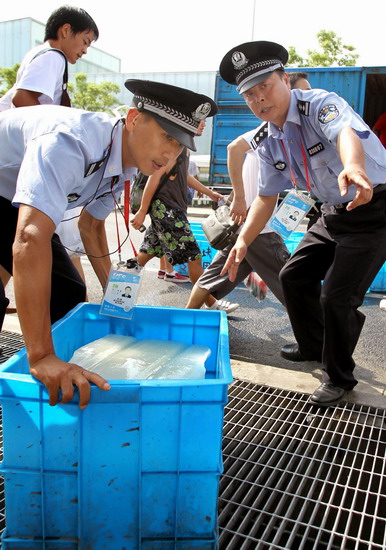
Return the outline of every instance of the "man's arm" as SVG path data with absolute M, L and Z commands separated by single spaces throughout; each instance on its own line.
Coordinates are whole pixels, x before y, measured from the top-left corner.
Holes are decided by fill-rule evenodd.
M 239 265 L 244 258 L 248 247 L 259 234 L 269 220 L 275 208 L 277 201 L 277 195 L 272 196 L 257 196 L 251 206 L 247 216 L 246 222 L 241 231 L 234 246 L 229 253 L 228 258 L 221 272 L 221 277 L 228 272 L 229 280 L 234 282 Z
M 228 171 L 234 193 L 234 198 L 231 204 L 230 213 L 232 220 L 240 226 L 244 221 L 247 214 L 247 210 L 245 198 L 245 194 L 242 176 L 242 171 L 245 158 L 245 153 L 251 148 L 241 135 L 228 145 L 227 150 L 227 161 Z
M 339 174 L 338 183 L 342 197 L 346 196 L 349 185 L 354 185 L 358 188 L 354 199 L 348 203 L 347 210 L 351 210 L 363 204 L 367 203 L 372 199 L 373 193 L 373 186 L 366 173 L 365 166 L 365 155 L 363 146 L 360 139 L 354 130 L 348 126 L 340 131 L 337 142 L 337 147 L 344 170 Z
M 200 193 L 207 195 L 211 199 L 216 202 L 222 198 L 221 194 L 210 189 L 197 180 L 196 178 L 191 175 L 188 174 L 187 178 L 187 182 L 188 186 L 194 189 Z
M 79 402 L 80 408 L 85 408 L 90 398 L 90 382 L 95 383 L 99 388 L 107 390 L 110 386 L 103 378 L 76 365 L 62 361 L 55 355 L 51 332 L 50 307 L 52 261 L 51 240 L 55 227 L 51 219 L 42 212 L 28 205 L 20 205 L 19 210 L 18 222 L 13 249 L 13 271 L 15 296 L 18 314 L 27 350 L 31 374 L 46 385 L 49 392 L 49 405 L 56 405 L 60 390 L 62 394 L 61 403 L 67 403 L 72 399 L 75 385 L 79 390 Z
M 39 98 L 42 93 L 23 89 L 19 89 L 15 91 L 13 96 L 12 101 L 15 107 L 34 106 L 39 104 Z
M 84 247 L 94 271 L 98 278 L 103 289 L 104 289 L 107 283 L 109 274 L 111 267 L 111 262 L 105 228 L 105 220 L 99 220 L 95 218 L 84 209 L 83 209 L 78 221 L 78 225 L 81 237 Z
M 161 179 L 165 173 L 170 172 L 175 164 L 175 160 L 169 162 L 166 166 L 158 170 L 148 178 L 143 192 L 140 209 L 138 211 L 134 216 L 130 223 L 135 229 L 139 229 L 143 224 L 147 213 L 154 195 L 160 183 Z

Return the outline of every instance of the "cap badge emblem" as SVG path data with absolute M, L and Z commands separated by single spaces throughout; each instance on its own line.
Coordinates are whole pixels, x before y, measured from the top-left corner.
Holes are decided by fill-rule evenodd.
M 248 60 L 244 54 L 245 53 L 243 53 L 239 51 L 235 51 L 232 55 L 232 61 L 234 68 L 234 69 L 238 70 L 242 69 L 248 64 Z
M 197 122 L 199 122 L 205 119 L 209 114 L 211 110 L 211 104 L 208 102 L 202 104 L 198 106 L 194 112 L 192 114 L 193 119 Z

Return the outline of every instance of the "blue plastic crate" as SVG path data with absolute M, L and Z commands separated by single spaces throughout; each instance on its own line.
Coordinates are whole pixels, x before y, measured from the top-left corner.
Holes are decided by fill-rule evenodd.
M 386 262 L 385 262 L 370 286 L 369 290 L 375 292 L 382 292 L 386 291 Z
M 291 255 L 294 251 L 295 251 L 299 243 L 302 239 L 305 233 L 301 232 L 293 232 L 287 239 L 283 239 Z
M 82 550 L 122 549 L 131 550 L 184 550 L 195 548 L 210 550 L 217 548 L 217 504 L 219 477 L 222 471 L 221 444 L 224 406 L 227 400 L 227 387 L 232 379 L 230 365 L 226 314 L 222 312 L 136 306 L 131 321 L 99 315 L 97 304 L 82 304 L 53 326 L 53 335 L 56 352 L 60 358 L 68 361 L 77 347 L 110 333 L 125 334 L 141 339 L 154 338 L 208 345 L 212 352 L 206 363 L 207 375 L 204 380 L 159 380 L 111 381 L 112 387 L 108 393 L 92 386 L 90 405 L 81 412 L 76 402 L 49 407 L 46 388 L 30 376 L 25 349 L 0 366 L 0 400 L 3 410 L 4 459 L 0 467 L 4 478 L 6 509 L 6 529 L 2 538 L 2 549 L 57 550 L 61 549 Z

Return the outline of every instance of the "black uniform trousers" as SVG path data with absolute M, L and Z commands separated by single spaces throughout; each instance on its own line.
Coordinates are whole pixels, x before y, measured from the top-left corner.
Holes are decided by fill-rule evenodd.
M 280 278 L 292 327 L 302 355 L 308 360 L 322 360 L 323 375 L 324 381 L 348 390 L 353 388 L 357 383 L 353 373 L 355 363 L 352 356 L 365 320 L 365 315 L 358 310 L 370 285 L 386 260 L 386 192 L 383 185 L 369 203 L 348 212 L 344 206 L 340 207 L 322 206 L 322 215 L 307 233 L 290 259 L 280 272 Z
M 79 303 L 84 301 L 86 296 L 86 288 L 84 283 L 60 241 L 58 235 L 54 234 L 52 240 L 52 253 L 51 300 L 50 306 L 51 318 L 52 323 L 61 318 Z M 18 208 L 13 207 L 10 201 L 0 196 L 0 264 L 12 275 L 12 247 L 15 236 L 18 214 Z M 2 283 L 0 281 L 0 330 L 1 330 L 6 308 L 9 302 L 5 295 Z M 30 291 L 34 293 L 34 281 L 30 280 Z M 39 262 L 38 256 L 35 262 Z

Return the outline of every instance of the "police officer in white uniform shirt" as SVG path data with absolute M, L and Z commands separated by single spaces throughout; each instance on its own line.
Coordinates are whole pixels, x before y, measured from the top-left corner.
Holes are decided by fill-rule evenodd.
M 362 303 L 367 290 L 386 258 L 386 152 L 371 130 L 343 99 L 335 94 L 320 90 L 288 90 L 288 75 L 283 71 L 289 53 L 279 44 L 261 41 L 242 44 L 229 51 L 221 62 L 220 73 L 223 79 L 235 85 L 254 114 L 263 120 L 269 122 L 268 135 L 258 149 L 260 164 L 259 195 L 252 206 L 245 225 L 229 257 L 224 269 L 232 280 L 248 246 L 262 229 L 274 210 L 277 194 L 292 185 L 315 195 L 323 202 L 321 218 L 310 228 L 280 275 L 288 312 L 297 343 L 285 345 L 281 352 L 282 356 L 293 361 L 316 360 L 322 362 L 323 382 L 309 399 L 312 404 L 324 407 L 334 405 L 357 384 L 353 371 L 355 364 L 352 356 L 366 316 L 357 309 Z
M 51 405 L 57 404 L 59 389 L 62 393 L 61 403 L 68 403 L 73 397 L 74 385 L 79 388 L 79 404 L 83 409 L 89 401 L 91 381 L 103 389 L 109 389 L 108 383 L 101 377 L 75 365 L 66 363 L 55 356 L 51 335 L 51 324 L 85 299 L 85 286 L 55 232 L 55 228 L 63 218 L 65 211 L 80 206 L 84 207 L 79 222 L 83 244 L 103 288 L 106 284 L 111 265 L 104 223 L 123 189 L 124 180 L 131 179 L 136 168 L 148 176 L 178 156 L 184 146 L 195 151 L 194 137 L 200 121 L 218 111 L 215 103 L 206 96 L 162 83 L 131 79 L 125 82 L 126 87 L 134 94 L 132 106 L 124 119 L 113 118 L 104 113 L 96 113 L 56 106 L 37 106 L 8 110 L 0 115 L 0 235 L 0 263 L 8 272 L 13 274 L 16 304 L 28 354 L 31 373 L 46 385 L 49 391 Z M 0 310 L 0 319 L 5 315 Z

